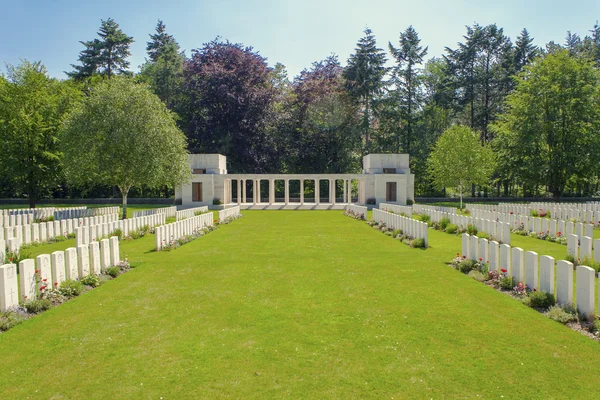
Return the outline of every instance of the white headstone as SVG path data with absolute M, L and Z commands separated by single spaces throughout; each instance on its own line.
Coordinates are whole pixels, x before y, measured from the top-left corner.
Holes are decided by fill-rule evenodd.
M 52 266 L 52 275 L 54 280 L 53 284 L 57 284 L 53 286 L 59 288 L 61 284 L 66 280 L 65 259 L 65 255 L 63 251 L 56 251 L 51 254 Z
M 101 272 L 100 250 L 100 246 L 98 242 L 92 241 L 89 245 L 90 264 L 91 272 L 96 275 L 99 275 Z
M 502 244 L 501 246 L 500 244 L 500 258 L 499 256 L 500 263 L 500 267 L 501 271 L 503 269 L 507 271 L 508 276 L 510 276 L 511 270 L 511 249 L 510 245 L 506 244 Z
M 470 254 L 469 258 L 473 260 L 477 260 L 478 258 L 478 238 L 475 236 L 471 236 L 470 239 L 470 243 L 469 248 Z
M 17 271 L 16 264 L 5 264 L 0 267 L 0 311 L 4 312 L 13 307 L 19 304 L 18 292 Z
M 88 246 L 87 245 L 77 246 L 78 263 L 79 271 L 79 276 L 82 278 L 88 276 L 90 273 L 90 262 Z
M 525 254 L 525 282 L 528 287 L 533 290 L 539 288 L 538 279 L 538 253 L 531 251 L 527 251 Z
M 110 246 L 109 239 L 102 239 L 100 243 L 100 250 L 101 262 L 102 270 L 106 270 L 105 269 L 110 267 Z
M 547 293 L 554 295 L 554 290 L 555 272 L 554 274 L 555 267 L 554 263 L 555 261 L 553 257 L 547 256 L 540 256 L 540 290 Z
M 120 257 L 119 240 L 117 236 L 113 236 L 109 238 L 110 248 L 110 262 L 111 266 L 116 266 L 120 261 Z M 424 232 L 427 233 L 427 231 Z
M 515 246 L 512 250 L 512 259 L 511 276 L 518 282 L 522 282 L 524 278 L 524 253 L 523 249 Z
M 500 246 L 498 242 L 496 241 L 490 241 L 489 244 L 489 248 L 488 252 L 489 256 L 489 270 L 491 271 L 498 270 L 499 268 L 499 256 Z
M 66 275 L 67 279 L 78 280 L 79 276 L 78 264 L 77 259 L 77 248 L 67 248 L 65 251 L 65 265 Z
M 593 320 L 595 313 L 595 270 L 586 266 L 577 266 L 576 272 L 577 276 L 576 287 L 576 301 L 579 314 L 589 321 Z
M 588 259 L 592 259 L 592 240 L 594 240 L 590 237 L 583 236 L 581 237 L 580 238 L 580 256 L 581 260 L 585 259 L 587 257 Z
M 37 282 L 35 272 L 35 261 L 32 259 L 24 259 L 19 264 L 20 292 L 21 298 L 23 302 L 27 302 L 32 301 L 36 299 L 37 291 L 36 284 Z
M 43 254 L 36 257 L 36 269 L 39 271 L 40 281 L 38 284 L 38 289 L 43 286 L 51 289 L 53 285 L 51 270 L 50 254 Z
M 568 234 L 570 235 L 567 235 L 567 254 L 573 256 L 576 260 L 578 257 L 578 239 L 577 235 L 572 234 Z
M 558 304 L 565 305 L 572 305 L 573 301 L 573 263 L 563 260 L 557 261 L 557 269 L 556 276 L 557 274 L 556 285 L 556 300 Z

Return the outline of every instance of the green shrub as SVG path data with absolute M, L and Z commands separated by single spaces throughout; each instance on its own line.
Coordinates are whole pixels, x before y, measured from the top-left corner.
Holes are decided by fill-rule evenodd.
M 12 312 L 6 312 L 4 313 L 0 313 L 0 331 L 6 331 L 22 322 L 27 319 L 27 316 L 22 313 Z
M 194 214 L 194 216 L 198 216 L 203 214 L 206 212 L 200 211 L 195 211 Z
M 499 283 L 499 287 L 504 290 L 512 290 L 517 284 L 517 282 L 512 277 L 508 276 L 504 276 L 500 279 Z
M 213 201 L 213 205 L 221 205 L 224 203 L 218 198 L 214 198 Z
M 477 267 L 477 262 L 474 260 L 468 259 L 464 259 L 459 263 L 458 267 L 457 267 L 459 271 L 465 274 L 467 274 L 471 271 L 476 269 Z
M 483 239 L 485 239 L 490 240 L 491 238 L 492 237 L 488 234 L 484 232 L 478 232 L 477 234 L 478 238 Z
M 600 333 L 600 319 L 596 318 L 598 319 L 595 319 L 591 326 L 590 331 L 593 333 Z
M 429 222 L 430 220 L 430 216 L 427 214 L 420 214 L 418 218 L 418 220 L 422 221 L 423 222 Z
M 74 239 L 76 238 L 76 234 L 73 232 L 74 233 L 69 233 L 67 236 L 68 239 Z
M 67 240 L 67 237 L 66 237 L 62 235 L 57 235 L 59 236 L 55 236 L 54 239 L 55 242 L 62 242 Z
M 120 240 L 123 236 L 123 233 L 121 229 L 115 229 L 110 236 L 117 236 Z
M 571 262 L 575 266 L 577 265 L 577 261 L 573 255 L 569 254 L 567 254 L 564 259 L 567 261 Z
M 451 222 L 449 218 L 448 217 L 444 217 L 440 220 L 439 225 L 441 229 L 441 230 L 445 230 L 446 228 L 450 223 Z
M 24 304 L 24 306 L 28 313 L 32 314 L 36 314 L 47 310 L 51 308 L 52 302 L 48 299 L 38 299 Z
M 31 251 L 26 248 L 21 248 L 20 250 L 14 251 L 7 251 L 5 255 L 5 258 L 4 263 L 7 264 L 15 264 L 18 266 L 19 263 L 23 260 L 31 258 Z
M 393 236 L 396 237 L 403 234 L 403 231 L 401 229 L 397 229 L 393 231 Z
M 580 262 L 580 265 L 588 266 L 596 271 L 596 273 L 600 272 L 600 263 L 596 262 L 592 257 L 585 256 Z
M 535 210 L 530 210 L 530 216 L 533 217 L 538 217 L 539 215 L 537 211 Z
M 468 272 L 468 276 L 480 282 L 482 282 L 486 281 L 485 275 L 476 270 L 470 270 L 472 271 Z
M 96 287 L 100 285 L 100 281 L 97 275 L 88 275 L 80 280 L 80 282 L 84 285 L 92 287 Z
M 406 201 L 407 206 L 412 206 L 414 204 L 413 200 L 409 199 Z
M 458 226 L 454 224 L 448 224 L 445 229 L 445 232 L 449 234 L 456 234 L 458 230 Z
M 470 235 L 475 235 L 479 232 L 478 231 L 477 227 L 471 224 L 468 224 L 467 229 L 467 233 Z
M 376 199 L 374 198 L 369 198 L 366 200 L 366 204 L 368 205 L 372 205 L 376 204 Z
M 114 266 L 106 269 L 106 274 L 114 278 L 115 278 L 119 275 L 120 271 L 120 268 L 115 266 Z
M 79 296 L 83 292 L 84 288 L 84 284 L 81 282 L 73 280 L 66 280 L 61 283 L 59 290 L 62 295 L 68 297 L 74 297 Z
M 568 324 L 566 323 L 577 321 L 577 316 L 575 312 L 571 309 L 566 307 L 562 307 L 558 305 L 554 305 L 548 309 L 548 310 L 545 314 L 550 318 L 554 320 L 563 324 Z
M 414 248 L 424 248 L 426 247 L 425 242 L 426 241 L 422 238 L 418 238 L 411 241 L 410 246 Z
M 540 291 L 532 291 L 530 295 L 524 298 L 524 303 L 530 307 L 534 308 L 538 308 L 547 309 L 555 305 L 555 300 L 553 294 L 548 293 Z

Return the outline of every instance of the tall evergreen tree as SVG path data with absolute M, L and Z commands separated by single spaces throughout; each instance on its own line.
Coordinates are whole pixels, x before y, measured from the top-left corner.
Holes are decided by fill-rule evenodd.
M 151 41 L 147 42 L 146 50 L 149 58 L 151 62 L 157 62 L 160 57 L 169 49 L 172 48 L 172 45 L 178 49 L 180 48 L 174 37 L 166 32 L 166 26 L 161 19 L 159 20 L 156 27 L 156 33 L 150 35 Z
M 400 34 L 399 47 L 395 48 L 390 42 L 389 47 L 390 52 L 396 61 L 396 65 L 393 69 L 393 74 L 392 81 L 396 87 L 396 97 L 400 100 L 401 106 L 401 114 L 402 118 L 405 122 L 404 142 L 402 147 L 404 152 L 410 153 L 416 114 L 421 105 L 422 99 L 420 92 L 420 71 L 419 67 L 427 53 L 428 47 L 423 48 L 420 44 L 420 40 L 416 31 L 411 25 L 405 31 Z M 400 140 L 398 140 L 398 146 L 397 151 L 400 151 Z
M 353 99 L 361 105 L 363 115 L 362 120 L 362 127 L 365 148 L 368 153 L 370 145 L 371 120 L 375 110 L 377 98 L 382 94 L 385 83 L 383 79 L 388 69 L 384 66 L 387 60 L 384 50 L 377 47 L 376 41 L 375 37 L 370 29 L 366 28 L 364 32 L 365 36 L 358 41 L 355 53 L 350 56 L 347 66 L 344 71 L 343 76 L 346 82 L 346 88 Z
M 105 20 L 101 20 L 101 24 L 98 35 L 101 38 L 90 41 L 80 42 L 87 48 L 80 52 L 79 59 L 80 65 L 73 65 L 74 71 L 66 73 L 68 76 L 77 79 L 83 79 L 88 78 L 95 74 L 99 74 L 108 78 L 118 74 L 129 74 L 128 68 L 130 64 L 126 59 L 131 55 L 130 50 L 130 45 L 134 42 L 133 38 L 126 35 L 112 18 Z
M 514 50 L 514 61 L 515 73 L 518 73 L 522 71 L 525 65 L 529 64 L 539 53 L 539 48 L 533 44 L 534 38 L 530 36 L 529 32 L 525 29 L 523 29 L 517 39 L 515 43 Z

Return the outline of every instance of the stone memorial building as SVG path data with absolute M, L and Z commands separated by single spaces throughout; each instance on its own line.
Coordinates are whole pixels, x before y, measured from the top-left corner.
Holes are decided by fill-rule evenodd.
M 176 189 L 176 198 L 185 206 L 239 205 L 244 209 L 342 209 L 348 203 L 377 205 L 382 202 L 404 205 L 409 201 L 414 201 L 414 175 L 410 173 L 408 154 L 369 154 L 363 158 L 363 172 L 354 174 L 227 174 L 226 157 L 219 154 L 190 154 L 189 159 L 192 176 L 191 182 Z

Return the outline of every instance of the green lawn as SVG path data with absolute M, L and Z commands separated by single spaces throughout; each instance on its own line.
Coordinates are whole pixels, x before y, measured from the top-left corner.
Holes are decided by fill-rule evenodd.
M 122 251 L 137 268 L 91 292 L 28 321 L 0 335 L 0 399 L 42 398 L 155 399 L 210 398 L 442 398 L 596 398 L 600 393 L 597 382 L 600 369 L 600 344 L 555 322 L 512 299 L 444 265 L 460 248 L 460 237 L 429 230 L 431 249 L 414 250 L 337 211 L 248 211 L 244 217 L 172 252 L 153 253 L 153 236 L 122 244 Z

